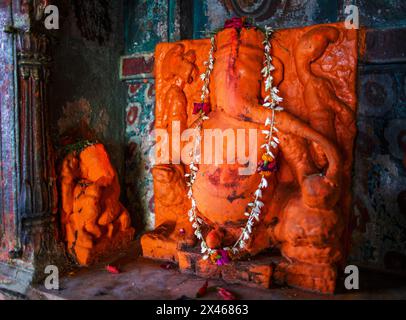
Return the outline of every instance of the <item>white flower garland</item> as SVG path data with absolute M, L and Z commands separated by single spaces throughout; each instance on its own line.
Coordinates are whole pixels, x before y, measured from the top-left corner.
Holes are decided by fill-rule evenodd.
M 273 134 L 279 130 L 275 127 L 275 113 L 284 109 L 278 105 L 283 99 L 278 96 L 279 90 L 273 86 L 273 79 L 271 72 L 275 69 L 272 63 L 270 38 L 273 32 L 272 27 L 265 27 L 264 52 L 264 67 L 261 72 L 265 82 L 265 90 L 268 94 L 264 100 L 263 106 L 272 110 L 271 117 L 266 119 L 265 126 L 270 128 L 262 131 L 268 141 L 260 147 L 266 150 L 265 154 L 275 159 L 275 157 L 271 150 L 277 148 L 279 141 Z M 191 172 L 184 175 L 190 180 L 187 183 L 188 190 L 187 195 L 191 202 L 191 208 L 188 213 L 189 219 L 192 225 L 195 230 L 194 234 L 201 242 L 201 253 L 204 254 L 203 259 L 207 260 L 211 254 L 215 254 L 218 250 L 209 248 L 201 232 L 201 227 L 203 220 L 197 216 L 196 205 L 196 201 L 193 195 L 193 186 L 199 169 L 197 165 L 200 161 L 200 147 L 202 126 L 202 122 L 210 118 L 201 111 L 199 123 L 196 128 L 196 135 L 193 150 L 189 155 L 193 157 L 189 166 Z M 259 222 L 259 217 L 264 203 L 260 200 L 262 197 L 262 190 L 268 188 L 268 182 L 263 175 L 256 191 L 252 202 L 248 203 L 248 210 L 244 213 L 247 217 L 247 223 L 243 228 L 240 236 L 232 247 L 225 247 L 222 250 L 236 254 L 245 247 L 251 235 L 254 225 L 254 220 Z M 201 100 L 203 104 L 209 93 L 210 76 L 213 70 L 214 66 L 215 36 L 211 38 L 211 46 L 208 61 L 205 62 L 206 70 L 200 77 L 203 82 Z

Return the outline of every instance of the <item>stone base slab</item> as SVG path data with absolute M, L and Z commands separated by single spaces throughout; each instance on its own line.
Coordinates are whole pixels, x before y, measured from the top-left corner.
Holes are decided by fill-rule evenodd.
M 313 265 L 302 263 L 290 263 L 284 258 L 278 254 L 274 253 L 263 254 L 249 260 L 233 261 L 225 266 L 218 266 L 206 260 L 203 260 L 200 252 L 195 248 L 191 248 L 186 245 L 164 236 L 160 233 L 155 233 L 154 231 L 144 235 L 141 239 L 141 244 L 144 257 L 156 260 L 163 260 L 178 263 L 180 272 L 184 273 L 193 274 L 206 279 L 221 279 L 227 283 L 234 284 L 239 284 L 251 287 L 270 288 L 272 284 L 285 285 L 310 291 L 328 294 L 333 294 L 335 287 L 337 274 L 336 269 L 328 265 Z
M 72 244 L 68 245 L 69 252 L 75 257 L 77 261 L 80 265 L 87 266 L 98 262 L 111 256 L 115 254 L 119 251 L 126 250 L 131 244 L 134 237 L 135 230 L 132 227 L 127 230 L 118 232 L 111 238 L 103 238 L 100 242 L 96 243 L 94 247 L 90 249 L 82 248 L 76 248 L 72 249 Z

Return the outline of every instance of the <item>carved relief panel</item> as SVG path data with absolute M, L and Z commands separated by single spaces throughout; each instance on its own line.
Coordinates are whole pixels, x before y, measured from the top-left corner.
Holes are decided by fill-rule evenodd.
M 284 259 L 279 261 L 273 273 L 279 281 L 313 290 L 331 292 L 335 289 L 336 265 L 345 258 L 348 247 L 348 220 L 350 216 L 352 152 L 355 133 L 357 38 L 357 31 L 345 29 L 341 23 L 275 31 L 272 42 L 275 69 L 273 76 L 283 98 L 284 111 L 276 117 L 280 147 L 277 156 L 279 169 L 269 177 L 270 185 L 263 197 L 265 205 L 242 259 L 265 252 L 269 252 L 269 248 L 279 248 Z M 238 128 L 264 130 L 263 124 L 270 113 L 260 106 L 265 97 L 261 71 L 263 64 L 263 32 L 254 28 L 228 28 L 216 34 L 215 64 L 210 84 L 210 101 L 212 109 L 203 129 L 233 130 L 236 137 Z M 186 191 L 184 175 L 188 170 L 184 163 L 173 158 L 174 138 L 169 134 L 168 148 L 172 156 L 170 164 L 157 164 L 153 170 L 156 213 L 156 229 L 142 238 L 144 256 L 178 261 L 182 270 L 192 270 L 209 278 L 212 268 L 198 258 L 190 258 L 196 242 L 187 214 L 190 205 Z M 165 129 L 171 134 L 175 129 L 180 132 L 195 125 L 194 103 L 200 101 L 202 80 L 197 76 L 203 72 L 211 43 L 207 39 L 158 44 L 156 51 L 156 129 Z M 238 173 L 242 165 L 225 163 L 201 164 L 193 189 L 199 214 L 205 225 L 203 232 L 207 244 L 212 248 L 226 246 L 235 241 L 245 220 L 244 211 L 261 178 L 258 174 L 242 175 Z M 215 151 L 202 149 L 202 158 Z M 258 137 L 258 147 L 265 142 Z M 172 127 L 175 119 L 178 123 L 176 128 Z M 232 268 L 239 269 L 237 262 Z M 257 161 L 261 161 L 259 151 Z

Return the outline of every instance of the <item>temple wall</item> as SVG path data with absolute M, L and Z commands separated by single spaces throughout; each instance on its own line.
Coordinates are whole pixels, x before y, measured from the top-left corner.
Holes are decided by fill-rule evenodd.
M 50 85 L 51 127 L 54 145 L 58 148 L 67 132 L 81 128 L 84 132 L 91 131 L 91 135 L 95 137 L 105 144 L 115 166 L 121 178 L 124 166 L 124 148 L 123 144 L 124 128 L 125 87 L 118 78 L 118 73 L 120 57 L 124 52 L 122 6 L 121 1 L 112 1 L 108 3 L 100 1 L 60 1 L 58 5 L 60 13 L 60 29 L 53 31 L 53 49 L 52 80 Z
M 365 52 L 361 57 L 358 86 L 359 98 L 358 120 L 357 124 L 359 132 L 356 143 L 353 179 L 354 211 L 352 257 L 353 261 L 391 268 L 404 269 L 406 265 L 405 257 L 406 223 L 405 193 L 406 183 L 405 149 L 401 149 L 400 140 L 405 137 L 406 121 L 405 88 L 406 74 L 405 55 L 397 53 L 397 41 L 405 36 L 404 29 L 393 28 L 378 34 L 376 30 L 368 32 L 366 38 L 367 47 Z M 384 56 L 383 51 L 393 53 Z
M 137 221 L 144 224 L 147 230 L 152 230 L 154 225 L 154 210 L 151 168 L 149 157 L 152 147 L 151 134 L 154 122 L 154 106 L 155 102 L 154 81 L 152 73 L 153 61 L 153 52 L 157 43 L 162 42 L 179 40 L 181 31 L 179 23 L 180 11 L 179 2 L 172 0 L 160 0 L 158 1 L 125 1 L 125 46 L 126 56 L 122 58 L 120 73 L 122 80 L 126 83 L 128 90 L 127 95 L 125 141 L 126 146 L 125 159 L 125 190 L 128 202 L 127 207 L 133 215 L 138 215 Z
M 18 129 L 15 122 L 16 116 L 15 103 L 14 76 L 13 37 L 11 34 L 3 32 L 12 21 L 20 28 L 26 29 L 28 25 L 28 17 L 20 12 L 20 8 L 19 4 L 14 4 L 11 12 L 9 1 L 1 1 L 0 6 L 0 107 L 0 182 L 2 187 L 0 189 L 0 262 L 9 260 L 9 251 L 16 249 L 19 244 L 17 233 L 17 198 L 18 178 L 17 173 L 19 166 L 17 160 L 17 142 Z

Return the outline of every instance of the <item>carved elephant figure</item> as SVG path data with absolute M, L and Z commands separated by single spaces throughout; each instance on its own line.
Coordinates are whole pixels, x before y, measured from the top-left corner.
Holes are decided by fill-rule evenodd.
M 110 162 L 107 152 L 102 144 L 97 143 L 86 147 L 79 152 L 71 152 L 63 159 L 61 174 L 62 208 L 61 220 L 68 249 L 80 264 L 87 265 L 91 258 L 91 253 L 98 243 L 108 240 L 126 231 L 133 232 L 129 215 L 127 211 L 119 201 L 120 189 L 118 178 L 116 173 Z
M 355 116 L 352 107 L 338 97 L 336 86 L 328 79 L 314 72 L 312 65 L 319 62 L 327 53 L 330 45 L 343 40 L 339 40 L 343 28 L 337 25 L 309 27 L 298 35 L 290 32 L 282 45 L 274 39 L 271 44 L 280 46 L 273 60 L 276 69 L 273 74 L 275 83 L 280 86 L 282 96 L 294 97 L 300 105 L 294 105 L 288 100 L 283 103 L 285 110 L 276 114 L 277 135 L 280 141 L 277 158 L 281 170 L 269 178 L 269 187 L 263 195 L 265 206 L 246 251 L 251 257 L 271 247 L 279 247 L 291 273 L 289 280 L 291 284 L 317 291 L 330 292 L 335 288 L 336 264 L 343 256 L 341 240 L 345 222 L 338 201 L 348 194 L 348 172 L 352 159 L 347 156 L 348 147 L 340 145 L 337 132 L 352 142 L 355 134 Z M 216 50 L 214 56 L 214 67 L 210 82 L 210 103 L 212 107 L 209 117 L 203 124 L 203 129 L 233 130 L 236 134 L 238 129 L 256 129 L 260 132 L 266 128 L 264 124 L 272 111 L 262 106 L 261 101 L 264 97 L 264 85 L 261 73 L 264 59 L 263 32 L 255 28 L 226 28 L 215 35 Z M 261 178 L 259 175 L 238 175 L 240 164 L 227 164 L 225 158 L 223 164 L 209 163 L 200 163 L 193 191 L 199 214 L 207 227 L 204 234 L 207 243 L 212 249 L 232 245 L 237 239 L 246 220 L 244 213 Z M 171 207 L 160 200 L 163 189 L 186 195 L 186 189 L 181 179 L 168 181 L 166 186 L 161 185 L 159 170 L 169 170 L 160 166 L 154 173 L 157 210 L 157 221 L 174 220 L 166 210 Z M 166 107 L 165 91 L 168 86 L 161 74 L 167 73 L 166 68 L 175 68 L 162 62 L 166 46 L 162 44 L 162 49 L 158 46 L 157 106 L 156 117 L 161 118 Z M 201 86 L 201 81 L 194 81 L 181 88 L 185 99 L 176 114 L 184 112 L 189 126 L 195 123 L 190 110 Z M 202 69 L 201 61 L 207 58 L 208 46 L 183 41 L 184 51 L 195 49 L 197 69 Z M 259 135 L 257 143 L 258 163 L 262 153 L 260 147 L 266 141 Z M 186 214 L 184 207 L 176 213 L 181 220 Z M 337 129 L 337 122 L 348 129 L 344 132 Z M 193 230 L 188 228 L 189 236 L 193 237 Z M 175 229 L 173 233 L 176 239 L 179 230 Z M 354 52 L 352 43 L 346 45 Z M 227 149 L 228 140 L 223 146 Z M 247 154 L 249 146 L 245 144 Z

